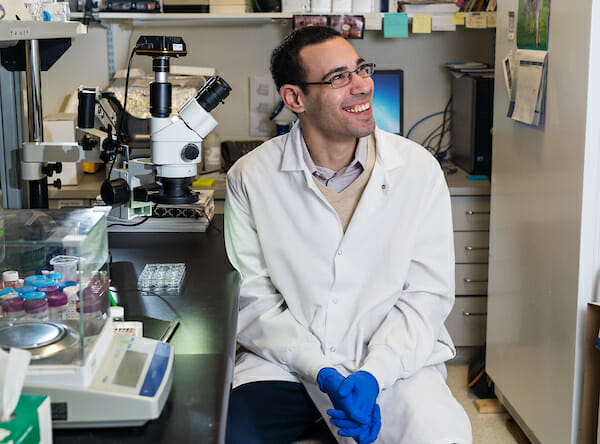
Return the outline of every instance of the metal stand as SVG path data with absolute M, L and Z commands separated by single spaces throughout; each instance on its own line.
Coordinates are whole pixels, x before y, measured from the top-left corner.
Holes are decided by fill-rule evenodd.
M 43 117 L 41 95 L 41 70 L 38 40 L 33 39 L 25 41 L 26 55 L 26 73 L 28 112 L 28 133 L 30 142 L 43 142 Z M 29 208 L 48 208 L 48 186 L 45 174 L 41 172 L 41 164 L 37 164 L 39 178 L 32 180 L 28 180 Z
M 24 105 L 20 98 L 19 83 L 17 77 L 3 70 L 0 74 L 2 81 L 2 88 L 0 88 L 0 109 L 3 114 L 0 118 L 0 183 L 2 187 L 2 203 L 7 208 L 18 208 L 27 205 L 31 208 L 48 208 L 48 188 L 46 175 L 42 170 L 43 162 L 20 162 L 21 155 L 16 151 L 22 149 L 19 145 L 21 128 L 20 112 L 15 113 L 18 118 L 13 118 L 6 113 L 24 109 Z M 77 22 L 50 22 L 10 20 L 4 19 L 0 28 L 0 49 L 10 48 L 15 45 L 15 40 L 25 40 L 25 64 L 27 91 L 28 139 L 24 142 L 30 144 L 43 143 L 43 119 L 41 95 L 41 70 L 40 41 L 48 39 L 66 39 L 87 33 L 87 26 Z M 67 48 L 58 49 L 53 52 L 56 60 Z

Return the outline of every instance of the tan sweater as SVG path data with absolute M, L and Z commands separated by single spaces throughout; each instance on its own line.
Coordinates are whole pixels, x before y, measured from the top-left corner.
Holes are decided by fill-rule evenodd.
M 373 135 L 368 137 L 367 146 L 367 154 L 366 167 L 356 180 L 339 193 L 332 190 L 322 183 L 317 179 L 313 177 L 316 184 L 328 201 L 336 211 L 341 221 L 344 233 L 345 233 L 354 212 L 356 208 L 372 172 L 375 162 L 376 155 L 375 142 Z

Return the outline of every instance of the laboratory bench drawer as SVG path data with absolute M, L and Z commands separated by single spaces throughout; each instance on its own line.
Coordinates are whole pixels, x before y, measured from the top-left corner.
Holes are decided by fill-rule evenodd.
M 451 196 L 453 227 L 454 231 L 488 231 L 490 219 L 490 200 L 489 196 Z
M 488 264 L 477 264 L 472 263 L 468 264 L 455 264 L 455 290 L 456 295 L 487 295 L 488 277 Z
M 489 231 L 455 231 L 454 234 L 455 260 L 456 263 L 487 263 L 489 254 Z
M 487 299 L 485 296 L 475 297 L 456 297 L 454 306 L 445 323 L 455 346 L 477 346 L 485 344 L 486 340 Z

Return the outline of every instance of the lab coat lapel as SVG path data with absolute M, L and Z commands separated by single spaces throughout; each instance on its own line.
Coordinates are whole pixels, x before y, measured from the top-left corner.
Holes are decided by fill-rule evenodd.
M 376 159 L 371 176 L 364 190 L 346 231 L 346 237 L 359 227 L 364 227 L 369 226 L 369 220 L 377 216 L 378 211 L 386 204 L 394 185 L 390 177 L 392 172 L 397 175 L 397 169 L 401 168 L 404 163 L 401 150 L 397 148 L 397 140 L 394 145 L 389 138 L 389 134 L 384 133 L 377 129 L 375 133 L 376 155 Z
M 376 217 L 378 209 L 385 205 L 394 183 L 390 180 L 390 172 L 397 174 L 396 170 L 405 164 L 401 144 L 399 148 L 396 135 L 384 132 L 377 128 L 374 134 L 376 149 L 376 160 L 372 173 L 347 229 L 346 234 L 351 231 L 353 225 L 365 226 L 369 218 Z M 302 155 L 301 140 L 302 135 L 299 120 L 293 125 L 284 142 L 280 171 L 295 172 L 302 172 L 306 185 L 333 213 L 338 214 L 315 184 L 314 180 L 307 167 Z

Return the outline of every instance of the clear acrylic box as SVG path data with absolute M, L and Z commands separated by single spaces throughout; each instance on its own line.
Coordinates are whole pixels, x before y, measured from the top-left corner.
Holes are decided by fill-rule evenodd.
M 31 209 L 13 210 L 0 210 L 0 226 L 4 225 L 4 236 L 0 235 L 0 271 L 17 271 L 23 282 L 18 281 L 13 291 L 7 288 L 1 296 L 4 310 L 0 319 L 0 347 L 20 347 L 32 352 L 31 366 L 82 366 L 94 361 L 95 348 L 103 341 L 103 331 L 112 328 L 111 320 L 107 315 L 109 303 L 108 291 L 110 279 L 107 263 L 108 256 L 107 215 L 110 207 L 96 207 L 86 209 L 42 210 Z M 17 311 L 15 317 L 7 309 L 15 308 L 3 302 L 22 297 L 25 309 L 22 315 Z M 27 303 L 36 299 L 43 300 L 39 304 Z M 48 312 L 44 313 L 44 298 L 48 305 Z M 35 287 L 34 293 L 24 286 Z

